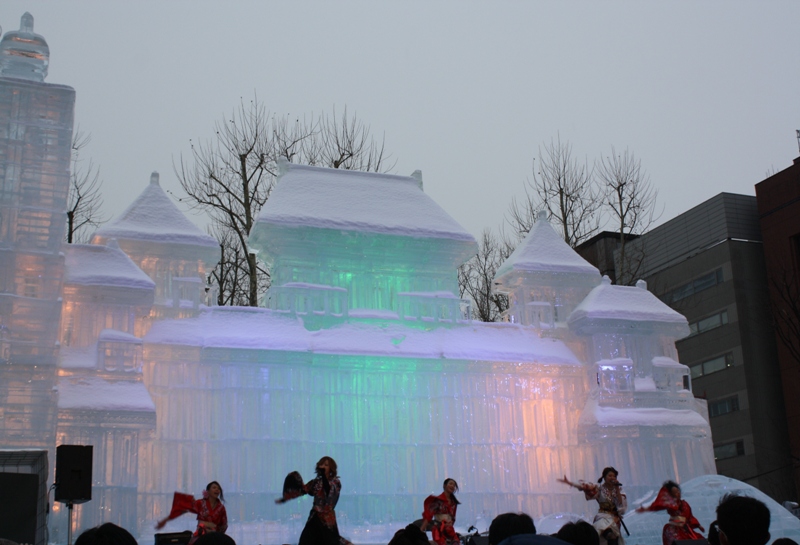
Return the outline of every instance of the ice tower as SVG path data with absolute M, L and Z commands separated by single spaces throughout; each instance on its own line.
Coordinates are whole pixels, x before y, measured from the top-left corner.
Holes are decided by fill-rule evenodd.
M 50 56 L 46 41 L 33 31 L 33 16 L 24 13 L 19 31 L 7 32 L 0 41 L 0 364 L 0 443 L 5 447 L 49 449 L 51 463 L 54 459 L 56 420 L 56 371 L 61 288 L 64 263 L 61 247 L 65 231 L 65 213 L 68 189 L 75 92 L 71 87 L 44 83 Z
M 698 468 L 708 475 L 716 472 L 706 403 L 692 394 L 688 367 L 678 362 L 675 341 L 689 334 L 687 319 L 670 308 L 647 290 L 646 283 L 640 280 L 635 287 L 611 285 L 609 278 L 604 276 L 602 283 L 593 289 L 571 314 L 568 321 L 570 329 L 585 340 L 591 391 L 579 423 L 579 437 L 582 442 L 594 445 L 596 458 L 625 469 L 626 482 L 647 483 L 659 475 L 681 482 L 697 476 Z
M 158 172 L 152 172 L 149 184 L 136 200 L 116 219 L 100 227 L 92 238 L 92 244 L 104 244 L 115 238 L 119 246 L 155 283 L 155 300 L 149 318 L 136 325 L 135 334 L 140 337 L 145 334 L 153 320 L 168 317 L 183 317 L 195 315 L 200 304 L 205 303 L 206 271 L 219 260 L 219 245 L 214 238 L 204 233 L 183 215 L 160 186 Z
M 510 321 L 543 329 L 554 330 L 558 324 L 564 334 L 567 319 L 572 311 L 591 289 L 600 283 L 599 271 L 575 252 L 555 231 L 547 220 L 547 212 L 540 211 L 536 222 L 520 244 L 498 269 L 494 281 L 496 291 L 508 294 L 510 303 L 507 315 Z
M 58 385 L 58 415 L 57 444 L 93 445 L 93 482 L 92 501 L 76 506 L 76 518 L 79 528 L 88 528 L 106 522 L 114 522 L 126 528 L 138 528 L 138 483 L 140 455 L 155 428 L 155 409 L 143 381 L 142 370 L 142 340 L 134 335 L 135 325 L 148 316 L 154 299 L 155 284 L 111 239 L 108 246 L 71 244 L 65 248 L 66 259 Z M 66 511 L 56 504 L 51 519 L 51 539 L 59 541 L 65 538 Z
M 474 239 L 423 192 L 421 173 L 406 177 L 291 165 L 283 161 L 281 182 L 274 190 L 250 236 L 251 245 L 262 251 L 262 257 L 271 263 L 272 284 L 268 296 L 268 307 L 284 312 L 301 312 L 310 318 L 322 314 L 341 317 L 374 316 L 454 322 L 463 317 L 456 276 L 457 267 L 477 251 Z

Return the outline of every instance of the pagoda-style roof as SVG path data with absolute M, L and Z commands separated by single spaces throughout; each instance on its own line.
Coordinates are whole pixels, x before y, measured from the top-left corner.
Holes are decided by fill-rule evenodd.
M 550 278 L 557 282 L 569 285 L 578 284 L 592 286 L 599 282 L 600 276 L 598 269 L 585 260 L 567 244 L 546 219 L 546 214 L 540 213 L 539 217 L 525 238 L 497 270 L 494 281 L 496 285 L 512 287 L 522 282 L 523 278 L 535 278 L 539 281 Z
M 668 306 L 647 290 L 645 282 L 640 280 L 636 286 L 628 286 L 612 285 L 607 275 L 598 286 L 594 288 L 569 316 L 568 323 L 571 329 L 585 333 L 601 332 L 605 330 L 611 331 L 623 328 L 631 333 L 641 333 L 645 330 L 657 331 L 671 330 L 677 339 L 689 334 L 688 322 L 685 317 Z
M 122 244 L 124 240 L 140 241 L 155 244 L 189 246 L 212 249 L 217 253 L 219 245 L 215 239 L 198 228 L 179 210 L 160 186 L 158 172 L 153 172 L 148 186 L 132 204 L 117 218 L 99 228 L 94 234 L 93 241 L 115 238 Z
M 154 291 L 155 284 L 115 243 L 108 246 L 91 244 L 71 244 L 66 246 L 65 253 L 65 273 L 64 280 L 65 284 L 119 287 Z
M 289 227 L 303 227 L 424 238 L 450 239 L 474 244 L 474 238 L 421 189 L 421 175 L 412 177 L 281 163 L 282 173 L 269 199 L 262 209 L 250 238 L 257 239 L 264 235 L 260 231 L 266 226 Z

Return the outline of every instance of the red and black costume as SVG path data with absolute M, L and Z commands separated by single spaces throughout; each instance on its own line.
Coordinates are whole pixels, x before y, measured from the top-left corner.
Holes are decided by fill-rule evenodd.
M 671 495 L 666 486 L 661 488 L 655 501 L 648 507 L 643 509 L 645 511 L 655 511 L 666 510 L 670 516 L 670 520 L 664 527 L 662 533 L 662 539 L 663 545 L 670 545 L 677 540 L 700 540 L 705 538 L 694 530 L 701 527 L 699 521 L 693 516 L 691 508 L 687 502 L 682 499 L 678 499 Z
M 189 544 L 193 544 L 200 536 L 212 531 L 225 533 L 228 526 L 226 510 L 222 502 L 218 500 L 213 508 L 207 491 L 203 491 L 203 499 L 195 499 L 192 495 L 175 492 L 170 515 L 163 521 L 172 520 L 188 512 L 197 514 L 197 518 L 198 522 L 197 527 Z M 212 522 L 217 528 L 211 529 L 203 523 Z
M 349 541 L 340 536 L 334 510 L 339 498 L 341 487 L 341 483 L 338 477 L 329 478 L 319 475 L 304 485 L 301 475 L 295 471 L 287 476 L 284 483 L 283 495 L 279 502 L 283 502 L 307 494 L 313 497 L 313 505 L 308 519 L 299 540 L 299 545 L 352 545 Z
M 425 499 L 424 504 L 423 519 L 428 522 L 431 526 L 432 539 L 438 545 L 449 545 L 460 542 L 458 534 L 455 531 L 453 526 L 456 518 L 457 503 L 450 500 L 445 492 L 437 496 L 431 495 Z

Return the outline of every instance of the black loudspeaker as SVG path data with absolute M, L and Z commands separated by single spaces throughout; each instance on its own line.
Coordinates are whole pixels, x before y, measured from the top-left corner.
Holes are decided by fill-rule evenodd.
M 193 535 L 191 531 L 186 531 L 178 533 L 159 533 L 155 534 L 155 545 L 185 545 L 189 543 Z
M 0 490 L 4 491 L 0 496 L 0 537 L 18 543 L 36 543 L 37 518 L 39 489 L 39 476 L 35 474 L 22 474 L 0 473 Z
M 92 478 L 92 460 L 93 446 L 59 445 L 56 450 L 55 500 L 64 503 L 83 503 L 91 500 Z
M 673 541 L 673 545 L 709 545 L 709 542 L 705 539 L 699 539 L 697 540 L 677 540 Z

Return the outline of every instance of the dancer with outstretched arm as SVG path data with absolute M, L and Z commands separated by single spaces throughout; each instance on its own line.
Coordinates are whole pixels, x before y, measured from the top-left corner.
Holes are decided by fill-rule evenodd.
M 706 531 L 693 515 L 689 504 L 682 499 L 680 486 L 673 481 L 669 480 L 664 483 L 655 500 L 650 506 L 636 508 L 637 512 L 657 511 L 666 510 L 670 517 L 668 523 L 663 527 L 662 536 L 663 545 L 671 545 L 674 541 L 685 540 L 701 540 L 705 538 L 695 530 Z
M 275 501 L 279 504 L 301 496 L 307 494 L 313 497 L 313 505 L 308 519 L 300 537 L 298 545 L 352 545 L 349 541 L 340 536 L 334 510 L 340 496 L 341 484 L 337 472 L 337 464 L 331 457 L 325 456 L 316 463 L 315 471 L 317 476 L 312 480 L 305 484 L 300 474 L 296 471 L 289 474 L 284 481 L 283 496 Z
M 168 521 L 176 518 L 188 512 L 197 514 L 197 527 L 189 543 L 191 545 L 201 536 L 210 532 L 226 532 L 228 525 L 226 509 L 223 504 L 224 496 L 221 485 L 216 481 L 212 481 L 207 486 L 202 499 L 195 499 L 192 495 L 175 492 L 173 499 L 173 504 L 169 516 L 157 522 L 156 529 L 162 529 Z
M 594 519 L 593 524 L 599 535 L 601 545 L 624 545 L 624 539 L 621 533 L 621 527 L 625 527 L 621 517 L 627 509 L 627 497 L 622 491 L 622 486 L 617 479 L 618 473 L 614 467 L 607 467 L 602 470 L 602 475 L 597 484 L 581 481 L 574 483 L 568 480 L 566 476 L 557 481 L 567 484 L 584 492 L 587 501 L 596 500 L 600 506 L 598 512 Z

